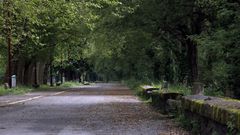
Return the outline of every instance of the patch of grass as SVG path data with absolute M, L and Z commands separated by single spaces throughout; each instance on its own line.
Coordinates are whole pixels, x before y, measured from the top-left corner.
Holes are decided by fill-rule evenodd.
M 142 89 L 139 87 L 143 84 L 145 84 L 143 82 L 135 80 L 136 79 L 128 79 L 130 80 L 125 80 L 122 82 L 130 88 L 130 89 L 134 91 L 135 95 L 137 95 L 143 100 L 144 99 L 142 95 Z
M 190 95 L 191 93 L 191 88 L 183 85 L 181 84 L 169 84 L 168 90 L 166 91 L 170 92 L 181 93 L 185 95 Z M 153 83 L 152 86 L 158 88 L 162 88 L 163 83 L 161 82 L 159 83 Z
M 223 97 L 224 97 L 224 92 L 220 90 L 216 89 L 218 88 L 211 87 L 207 87 L 206 89 L 205 87 L 204 94 L 204 95 L 209 96 Z
M 179 122 L 180 126 L 189 131 L 191 130 L 191 120 L 188 118 L 183 114 L 179 114 L 176 118 L 176 121 Z
M 20 86 L 15 88 L 10 89 L 6 89 L 2 86 L 0 86 L 0 96 L 5 95 L 12 95 L 10 94 L 14 95 L 18 95 L 33 91 L 33 88 L 24 86 Z
M 54 85 L 55 86 L 46 85 L 42 85 L 38 88 L 33 90 L 36 91 L 52 91 L 61 89 L 75 87 L 83 85 L 83 84 L 78 82 L 72 81 L 68 81 L 70 82 L 66 82 L 58 86 Z
M 135 90 L 139 88 L 141 84 L 142 86 L 143 82 L 140 81 L 136 81 L 135 79 L 128 79 L 130 80 L 126 80 L 122 82 L 127 85 L 130 89 Z
M 169 90 L 170 92 L 174 92 L 181 93 L 185 95 L 190 95 L 191 93 L 191 88 L 189 87 L 184 86 L 184 85 L 179 84 L 177 85 L 171 85 L 169 86 Z
M 10 89 L 6 89 L 2 86 L 0 86 L 0 96 L 7 95 L 19 95 L 34 91 L 51 91 L 58 90 L 62 88 L 66 88 L 75 87 L 83 85 L 84 84 L 78 83 L 80 82 L 76 82 L 70 81 L 72 82 L 66 82 L 63 84 L 59 86 L 54 86 L 52 87 L 48 85 L 42 85 L 38 88 L 34 88 L 29 86 L 30 87 L 26 86 L 19 86 L 15 88 Z
M 139 95 L 141 98 L 142 88 L 141 90 L 140 86 L 145 85 L 149 85 L 154 87 L 159 88 L 161 89 L 163 85 L 163 82 L 151 83 L 145 83 L 141 81 L 137 81 L 133 79 L 128 80 L 124 81 L 124 82 L 130 89 L 135 90 L 136 95 Z M 186 95 L 190 95 L 191 93 L 191 88 L 183 85 L 182 84 L 178 84 L 172 85 L 174 84 L 169 84 L 168 92 L 182 93 L 182 94 Z
M 189 131 L 193 134 L 195 135 L 199 135 L 200 131 L 200 122 L 198 121 L 201 121 L 197 118 L 191 119 L 183 114 L 181 114 L 176 117 L 176 121 L 178 122 L 180 126 Z
M 68 81 L 70 82 L 66 82 L 59 87 L 67 88 L 79 86 L 84 85 L 81 83 L 73 81 Z
M 55 88 L 55 86 L 51 87 L 50 85 L 42 84 L 44 85 L 39 85 L 41 86 L 37 89 L 35 90 L 42 89 L 46 89 Z
M 0 86 L 0 96 L 8 94 L 8 90 L 6 89 L 3 88 L 5 87 Z
M 158 88 L 162 88 L 162 82 L 158 83 L 152 83 L 151 86 Z
M 12 89 L 10 89 L 10 93 L 16 95 L 18 95 L 33 91 L 35 89 L 31 87 L 22 86 L 17 87 Z

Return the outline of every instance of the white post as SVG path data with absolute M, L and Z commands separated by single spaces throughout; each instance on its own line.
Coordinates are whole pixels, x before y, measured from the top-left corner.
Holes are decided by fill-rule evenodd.
M 63 83 L 65 83 L 65 77 L 62 77 Z
M 12 88 L 16 87 L 16 75 L 12 75 L 11 79 L 12 79 L 11 83 L 12 81 Z

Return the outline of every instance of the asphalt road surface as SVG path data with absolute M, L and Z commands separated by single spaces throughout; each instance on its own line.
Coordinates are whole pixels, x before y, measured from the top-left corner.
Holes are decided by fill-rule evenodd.
M 172 120 L 154 110 L 148 105 L 139 100 L 136 96 L 134 96 L 131 90 L 124 86 L 119 84 L 106 84 L 102 83 L 88 86 L 81 86 L 77 88 L 72 88 L 63 93 L 54 94 L 50 95 L 43 92 L 37 93 L 44 96 L 30 101 L 5 107 L 0 107 L 0 134 L 3 135 L 182 135 L 186 133 L 173 124 Z

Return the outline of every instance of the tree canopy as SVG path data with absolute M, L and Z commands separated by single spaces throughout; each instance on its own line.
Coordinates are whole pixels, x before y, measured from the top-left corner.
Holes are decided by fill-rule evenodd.
M 13 69 L 12 74 L 16 74 L 20 84 L 31 84 L 34 76 L 38 75 L 37 80 L 39 84 L 46 83 L 50 75 L 50 70 L 57 75 L 61 74 L 65 76 L 70 80 L 79 78 L 83 75 L 87 75 L 95 74 L 100 78 L 106 80 L 126 80 L 131 79 L 148 82 L 166 80 L 175 84 L 181 83 L 191 86 L 193 82 L 199 81 L 204 83 L 206 88 L 214 92 L 221 92 L 226 95 L 240 97 L 239 86 L 240 71 L 239 67 L 240 51 L 239 41 L 240 37 L 240 3 L 236 0 L 160 0 L 100 0 L 96 1 L 92 0 L 33 0 L 29 1 L 23 0 L 2 0 L 0 8 L 2 12 L 0 16 L 1 33 L 0 34 L 0 76 L 4 75 L 7 61 L 7 52 L 6 31 L 9 27 L 12 33 L 13 55 Z M 38 68 L 36 74 L 34 68 Z M 10 16 L 5 16 L 7 12 Z M 10 23 L 6 22 L 10 19 Z

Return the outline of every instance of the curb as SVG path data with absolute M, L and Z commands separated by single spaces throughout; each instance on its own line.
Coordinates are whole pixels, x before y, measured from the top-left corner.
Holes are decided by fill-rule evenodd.
M 45 97 L 50 96 L 54 96 L 62 94 L 66 92 L 67 91 L 60 91 L 62 92 L 58 92 L 53 94 L 42 96 L 38 96 L 26 99 L 15 101 L 11 102 L 1 105 L 0 106 L 1 107 L 7 107 L 13 105 L 19 104 L 34 100 Z

